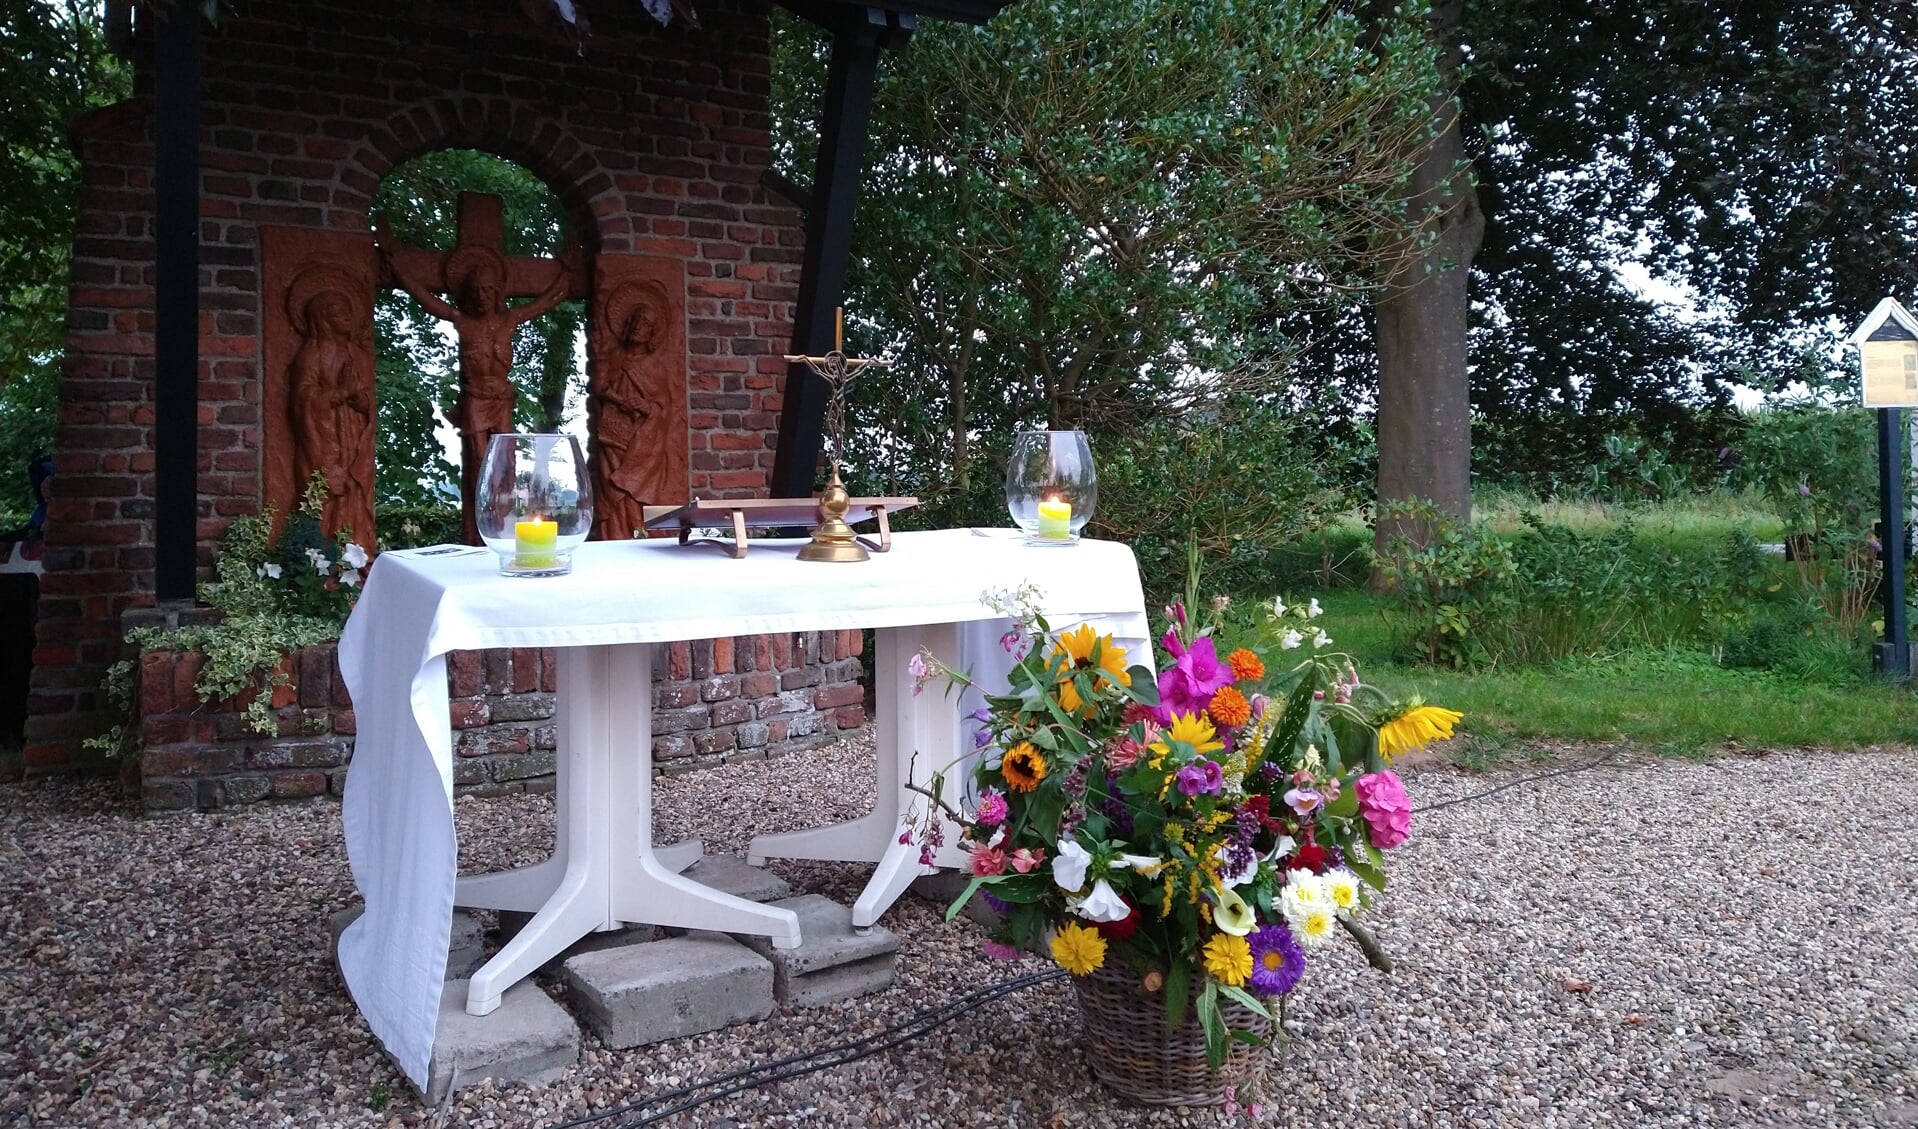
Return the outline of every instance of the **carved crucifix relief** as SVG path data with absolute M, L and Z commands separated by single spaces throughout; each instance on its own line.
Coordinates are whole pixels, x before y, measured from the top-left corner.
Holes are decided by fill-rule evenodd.
M 514 337 L 519 327 L 549 310 L 572 293 L 577 272 L 573 269 L 571 247 L 560 259 L 504 255 L 500 197 L 488 194 L 461 193 L 458 202 L 458 234 L 455 248 L 449 253 L 398 246 L 383 231 L 378 235 L 382 260 L 393 282 L 413 297 L 429 314 L 452 323 L 459 339 L 460 386 L 452 421 L 462 437 L 462 503 L 466 541 L 478 544 L 473 508 L 481 465 L 492 435 L 512 431 L 515 391 L 511 378 Z M 507 306 L 507 298 L 531 296 L 531 301 L 517 306 Z

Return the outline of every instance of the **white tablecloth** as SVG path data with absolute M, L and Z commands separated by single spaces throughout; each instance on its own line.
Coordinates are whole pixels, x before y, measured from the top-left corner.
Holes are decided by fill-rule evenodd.
M 747 558 L 734 560 L 713 549 L 658 540 L 592 543 L 578 549 L 572 575 L 547 579 L 501 578 L 492 552 L 439 555 L 389 551 L 377 560 L 339 645 L 340 664 L 357 716 L 357 741 L 342 804 L 348 859 L 367 910 L 341 937 L 338 957 L 351 994 L 374 1032 L 417 1086 L 425 1086 L 442 991 L 457 867 L 452 810 L 453 757 L 445 669 L 448 651 L 501 647 L 558 647 L 677 641 L 739 635 L 982 621 L 998 618 L 980 599 L 984 590 L 1032 583 L 1054 622 L 1119 617 L 1144 627 L 1144 610 L 1135 559 L 1126 545 L 1088 540 L 1070 548 L 1026 546 L 1012 530 L 952 530 L 894 535 L 893 551 L 853 565 L 800 563 L 793 558 L 801 542 L 755 541 Z

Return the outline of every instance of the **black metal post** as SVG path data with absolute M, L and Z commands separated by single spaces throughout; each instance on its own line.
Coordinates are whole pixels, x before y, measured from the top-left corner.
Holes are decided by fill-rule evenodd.
M 1908 631 L 1906 595 L 1906 558 L 1908 541 L 1905 526 L 1906 502 L 1901 464 L 1905 435 L 1901 408 L 1878 409 L 1879 482 L 1881 495 L 1880 556 L 1882 564 L 1881 581 L 1884 604 L 1884 642 L 1875 647 L 1875 667 L 1886 675 L 1903 678 L 1911 675 L 1911 649 Z
M 853 18 L 835 28 L 822 114 L 821 136 L 806 222 L 806 240 L 796 305 L 792 352 L 804 354 L 821 354 L 833 341 L 835 308 L 840 305 L 848 266 L 877 63 L 881 49 L 902 44 L 912 29 L 912 17 L 870 8 L 849 10 Z M 797 363 L 788 369 L 771 485 L 774 497 L 797 498 L 812 495 L 829 392 L 825 382 Z
M 198 4 L 176 4 L 155 12 L 153 124 L 155 216 L 154 429 L 155 473 L 155 593 L 162 601 L 194 597 L 197 538 L 199 243 L 201 51 Z

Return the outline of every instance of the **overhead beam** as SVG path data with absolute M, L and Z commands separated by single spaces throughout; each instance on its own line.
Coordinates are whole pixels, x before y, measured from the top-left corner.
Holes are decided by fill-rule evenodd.
M 154 334 L 154 449 L 155 595 L 163 601 L 194 597 L 197 538 L 199 243 L 201 48 L 199 4 L 177 4 L 156 9 L 153 72 L 155 311 Z
M 818 155 L 806 218 L 806 241 L 795 311 L 792 351 L 798 354 L 822 354 L 833 342 L 835 308 L 841 304 L 849 260 L 877 64 L 881 50 L 903 45 L 913 29 L 913 17 L 882 8 L 842 8 L 848 17 L 821 11 L 818 16 L 835 20 Z M 827 384 L 800 363 L 788 367 L 771 486 L 773 497 L 806 497 L 812 493 L 823 437 L 823 422 L 829 396 Z

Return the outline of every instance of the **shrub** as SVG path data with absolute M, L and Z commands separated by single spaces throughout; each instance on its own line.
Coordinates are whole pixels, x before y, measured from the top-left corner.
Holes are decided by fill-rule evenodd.
M 1642 540 L 1629 522 L 1601 531 L 1578 530 L 1525 514 L 1521 532 L 1508 538 L 1485 526 L 1467 527 L 1424 504 L 1395 508 L 1390 516 L 1423 524 L 1432 537 L 1423 549 L 1396 538 L 1378 564 L 1400 595 L 1393 617 L 1404 647 L 1419 661 L 1451 666 L 1537 665 L 1635 647 L 1698 644 L 1716 640 L 1727 624 L 1740 616 L 1767 567 L 1762 552 L 1742 530 L 1704 554 L 1687 554 Z

